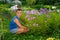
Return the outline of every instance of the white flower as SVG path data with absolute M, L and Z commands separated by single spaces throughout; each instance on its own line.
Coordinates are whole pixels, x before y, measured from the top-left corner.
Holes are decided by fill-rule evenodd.
M 17 6 L 18 5 L 15 5 L 11 7 L 11 10 L 15 10 L 18 9 Z
M 56 9 L 56 6 L 52 6 L 52 9 Z

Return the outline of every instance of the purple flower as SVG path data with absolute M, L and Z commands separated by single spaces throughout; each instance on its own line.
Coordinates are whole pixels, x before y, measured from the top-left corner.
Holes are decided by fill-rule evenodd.
M 27 14 L 31 14 L 31 12 L 30 11 L 26 11 Z
M 31 20 L 31 18 L 26 18 L 29 20 L 27 21 Z
M 32 10 L 30 11 L 26 11 L 27 14 L 39 14 L 38 10 Z
M 45 14 L 47 13 L 47 9 L 45 8 L 41 8 L 40 11 L 41 15 L 42 13 Z
M 38 14 L 39 13 L 38 10 L 31 10 L 31 14 Z
M 35 10 L 31 10 L 31 14 L 35 14 L 37 12 Z
M 30 15 L 26 15 L 26 18 L 30 17 L 28 16 Z

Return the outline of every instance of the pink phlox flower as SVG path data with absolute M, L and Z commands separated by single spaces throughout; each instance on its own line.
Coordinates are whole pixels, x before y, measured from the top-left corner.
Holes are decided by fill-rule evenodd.
M 27 14 L 25 18 L 29 18 L 29 14 L 28 16 Z
M 31 14 L 31 12 L 30 11 L 26 11 L 26 14 Z
M 29 22 L 31 19 L 30 17 L 26 19 L 28 19 Z

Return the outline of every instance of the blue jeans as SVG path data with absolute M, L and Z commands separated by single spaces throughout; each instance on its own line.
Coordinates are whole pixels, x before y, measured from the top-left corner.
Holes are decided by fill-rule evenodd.
M 15 28 L 9 31 L 12 33 L 17 33 L 18 29 L 19 28 Z

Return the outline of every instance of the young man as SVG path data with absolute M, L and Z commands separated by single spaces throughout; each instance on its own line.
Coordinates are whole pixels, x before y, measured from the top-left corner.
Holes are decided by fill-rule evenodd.
M 29 30 L 30 29 L 26 27 L 22 25 L 21 25 L 20 21 L 19 17 L 20 18 L 22 14 L 22 10 L 21 9 L 17 9 L 16 12 L 16 16 L 13 17 L 10 23 L 10 31 L 11 33 L 15 33 L 19 34 L 28 32 Z

